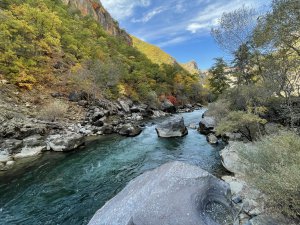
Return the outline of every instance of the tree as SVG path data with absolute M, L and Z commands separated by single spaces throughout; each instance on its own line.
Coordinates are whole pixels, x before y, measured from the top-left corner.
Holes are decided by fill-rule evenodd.
M 251 40 L 254 28 L 255 28 L 256 24 L 255 16 L 256 14 L 255 10 L 244 7 L 241 8 L 229 13 L 224 13 L 221 18 L 218 27 L 212 28 L 211 33 L 215 40 L 219 45 L 222 49 L 232 54 L 241 46 L 249 43 Z
M 224 71 L 228 68 L 226 62 L 221 58 L 217 58 L 215 59 L 215 63 L 213 66 L 209 71 L 209 72 L 211 75 L 211 77 L 209 79 L 209 84 L 213 93 L 217 96 L 218 96 L 224 92 L 229 86 L 228 82 L 227 73 Z
M 252 61 L 252 54 L 251 54 L 249 46 L 246 44 L 241 44 L 243 45 L 239 46 L 238 50 L 234 52 L 234 58 L 233 62 L 234 72 L 233 74 L 237 77 L 237 84 L 239 87 L 242 83 L 248 85 L 254 82 L 255 81 L 254 79 L 255 75 L 253 66 L 254 64 Z

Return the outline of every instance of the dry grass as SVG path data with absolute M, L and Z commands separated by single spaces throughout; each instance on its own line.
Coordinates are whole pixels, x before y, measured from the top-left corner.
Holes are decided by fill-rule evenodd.
M 269 206 L 275 210 L 281 212 L 286 215 L 299 220 L 300 212 L 300 139 L 298 135 L 289 131 L 280 131 L 279 134 L 270 135 L 265 137 L 261 140 L 253 143 L 253 145 L 246 145 L 242 144 L 238 150 L 240 157 L 244 159 L 248 162 L 246 175 L 249 181 L 269 197 Z

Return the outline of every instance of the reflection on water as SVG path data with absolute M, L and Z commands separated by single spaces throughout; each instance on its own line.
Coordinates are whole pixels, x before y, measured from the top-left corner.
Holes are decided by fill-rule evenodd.
M 218 153 L 220 147 L 213 147 L 206 142 L 206 138 L 195 130 L 189 129 L 189 134 L 183 138 L 167 139 L 158 138 L 155 129 L 155 125 L 149 124 L 139 137 L 132 138 L 126 138 L 114 135 L 100 138 L 91 142 L 82 150 L 66 154 L 60 153 L 48 153 L 29 168 L 23 170 L 19 175 L 0 177 L 0 224 L 11 225 L 19 224 L 26 225 L 48 225 L 59 224 L 74 225 L 87 224 L 92 215 L 108 200 L 118 193 L 130 180 L 147 170 L 155 168 L 169 161 L 177 160 L 185 161 L 198 166 L 218 176 L 224 173 Z M 183 114 L 186 124 L 199 123 L 203 111 L 196 111 L 192 113 Z

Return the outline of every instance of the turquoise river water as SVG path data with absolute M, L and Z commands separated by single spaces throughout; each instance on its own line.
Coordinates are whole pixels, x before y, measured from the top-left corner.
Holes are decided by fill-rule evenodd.
M 114 135 L 101 137 L 89 142 L 83 149 L 69 153 L 47 153 L 29 167 L 20 170 L 12 175 L 0 175 L 0 225 L 86 225 L 96 211 L 104 205 L 108 200 L 114 196 L 131 180 L 147 170 L 155 168 L 169 161 L 178 160 L 199 166 L 215 175 L 220 176 L 225 173 L 220 160 L 219 151 L 222 146 L 212 146 L 207 143 L 206 138 L 195 130 L 189 129 L 189 134 L 183 138 L 165 139 L 158 138 L 154 128 L 160 120 L 148 122 L 142 134 L 133 138 L 127 138 Z M 203 110 L 198 110 L 191 113 L 182 114 L 187 125 L 191 123 L 199 124 Z

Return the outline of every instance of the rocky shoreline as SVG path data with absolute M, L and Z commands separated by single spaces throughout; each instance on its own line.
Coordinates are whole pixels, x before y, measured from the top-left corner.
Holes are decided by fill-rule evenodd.
M 215 118 L 208 116 L 206 116 L 204 112 L 201 122 L 200 120 L 198 131 L 207 136 L 207 141 L 211 144 L 217 144 L 222 141 L 228 145 L 219 153 L 222 159 L 222 163 L 225 169 L 229 171 L 232 175 L 228 176 L 223 176 L 221 179 L 229 185 L 232 196 L 231 202 L 238 213 L 237 214 L 234 221 L 234 225 L 275 225 L 295 224 L 292 222 L 287 220 L 283 215 L 272 212 L 272 210 L 268 209 L 267 204 L 268 200 L 266 196 L 246 181 L 245 172 L 245 166 L 247 162 L 243 162 L 237 153 L 237 146 L 239 142 L 248 142 L 238 133 L 227 133 L 223 136 L 217 136 L 215 132 L 216 123 Z
M 201 105 L 188 105 L 178 108 L 166 99 L 159 108 L 152 108 L 145 104 L 137 104 L 127 98 L 123 98 L 113 102 L 105 99 L 98 99 L 89 102 L 86 94 L 82 93 L 72 93 L 66 98 L 71 102 L 76 104 L 84 110 L 85 114 L 84 118 L 79 118 L 74 122 L 66 121 L 53 122 L 32 118 L 26 116 L 20 117 L 10 117 L 3 121 L 0 121 L 1 125 L 0 130 L 0 171 L 6 171 L 12 169 L 19 160 L 24 159 L 34 159 L 42 155 L 44 151 L 65 152 L 72 151 L 85 144 L 86 138 L 90 136 L 106 135 L 115 133 L 127 137 L 133 137 L 139 135 L 142 131 L 145 121 L 151 119 L 167 116 L 177 112 L 190 112 L 195 109 L 199 109 Z M 57 93 L 53 93 L 52 98 L 65 98 L 67 97 Z

